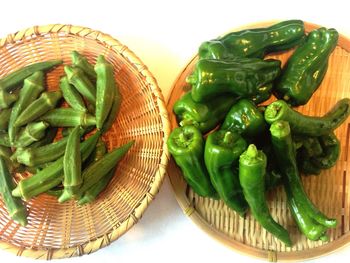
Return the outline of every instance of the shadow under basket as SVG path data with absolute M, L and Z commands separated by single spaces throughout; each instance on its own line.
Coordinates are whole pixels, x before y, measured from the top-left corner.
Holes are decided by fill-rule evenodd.
M 293 247 L 287 247 L 264 229 L 260 225 L 248 211 L 244 219 L 229 208 L 221 201 L 200 197 L 192 191 L 183 178 L 181 171 L 171 158 L 168 168 L 168 174 L 178 201 L 185 214 L 191 218 L 194 223 L 216 240 L 240 253 L 271 261 L 294 261 L 315 258 L 332 252 L 347 245 L 350 240 L 350 178 L 346 175 L 350 175 L 350 149 L 349 145 L 350 131 L 350 118 L 334 132 L 341 142 L 341 154 L 336 166 L 328 170 L 324 170 L 319 176 L 303 176 L 302 180 L 307 194 L 317 207 L 328 216 L 337 219 L 338 223 L 337 227 L 328 231 L 330 238 L 329 242 L 311 241 L 299 232 L 288 208 L 284 191 L 281 187 L 267 195 L 270 211 L 274 219 L 288 230 L 293 243 Z M 350 40 L 340 34 L 338 45 L 330 57 L 328 70 L 321 85 L 306 105 L 298 107 L 298 111 L 308 115 L 320 116 L 327 112 L 339 99 L 350 96 Z M 175 115 L 172 111 L 174 103 L 190 88 L 185 79 L 193 70 L 198 57 L 196 55 L 188 64 L 180 74 L 174 84 L 167 107 L 170 117 L 172 128 L 177 126 Z M 293 51 L 291 50 L 286 52 L 269 55 L 269 57 L 278 59 L 285 63 Z M 262 27 L 269 26 L 277 21 L 249 25 L 239 29 Z M 305 22 L 306 33 L 321 26 Z
M 15 254 L 38 259 L 49 259 L 64 258 L 88 254 L 108 245 L 113 241 L 117 239 L 138 222 L 145 210 L 155 197 L 163 181 L 168 160 L 168 156 L 165 143 L 169 133 L 169 125 L 168 116 L 163 97 L 155 79 L 138 57 L 123 44 L 106 34 L 88 28 L 76 26 L 55 24 L 56 25 L 37 26 L 12 34 L 0 40 L 0 77 L 4 76 L 17 69 L 36 62 L 54 59 L 62 59 L 64 64 L 71 64 L 71 51 L 75 50 L 84 55 L 91 63 L 95 63 L 98 55 L 102 54 L 114 67 L 114 74 L 123 99 L 118 117 L 112 127 L 103 137 L 108 146 L 109 151 L 131 140 L 135 140 L 135 144 L 119 164 L 114 177 L 106 189 L 93 203 L 83 206 L 78 206 L 74 200 L 60 205 L 55 197 L 43 194 L 26 203 L 29 215 L 27 227 L 22 227 L 10 219 L 4 206 L 3 202 L 0 197 L 0 247 Z M 50 91 L 58 89 L 59 79 L 64 74 L 63 64 L 46 74 L 46 85 Z

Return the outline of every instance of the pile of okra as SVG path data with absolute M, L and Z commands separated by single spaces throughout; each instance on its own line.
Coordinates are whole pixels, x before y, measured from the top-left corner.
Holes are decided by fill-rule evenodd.
M 249 211 L 264 228 L 288 246 L 292 246 L 289 232 L 272 217 L 266 199 L 266 193 L 280 187 L 284 189 L 291 214 L 300 232 L 311 240 L 328 241 L 327 229 L 336 227 L 337 220 L 328 217 L 317 208 L 307 195 L 300 177 L 302 175 L 317 175 L 335 165 L 340 155 L 340 143 L 334 132 L 348 117 L 350 112 L 350 100 L 346 98 L 340 100 L 322 116 L 308 116 L 299 112 L 295 107 L 306 104 L 320 85 L 327 71 L 329 58 L 338 43 L 338 32 L 334 29 L 318 28 L 306 34 L 303 21 L 297 20 L 282 21 L 267 28 L 256 28 L 235 32 L 201 43 L 198 52 L 198 58 L 193 71 L 186 80 L 191 89 L 178 100 L 173 107 L 179 126 L 173 130 L 167 142 L 168 148 L 189 186 L 200 196 L 223 200 L 227 206 L 243 217 Z M 285 51 L 290 49 L 291 55 L 283 67 L 280 60 L 265 58 L 268 54 Z
M 41 194 L 49 194 L 57 197 L 60 203 L 75 199 L 80 206 L 94 201 L 97 197 L 107 186 L 115 173 L 116 165 L 130 149 L 134 140 L 108 152 L 106 144 L 101 137 L 111 128 L 119 112 L 122 98 L 115 79 L 113 65 L 102 55 L 98 56 L 95 66 L 90 64 L 85 56 L 74 50 L 71 54 L 72 65 L 64 65 L 64 75 L 60 77 L 59 90 L 49 91 L 45 86 L 46 72 L 62 64 L 62 60 L 51 60 L 28 65 L 5 76 L 0 79 L 0 195 L 10 218 L 23 226 L 27 225 L 27 211 L 25 202 Z M 28 172 L 30 176 L 22 178 L 16 184 L 14 174 Z

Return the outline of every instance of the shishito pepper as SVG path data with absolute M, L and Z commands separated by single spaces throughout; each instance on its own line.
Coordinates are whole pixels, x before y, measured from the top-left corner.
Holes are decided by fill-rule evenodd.
M 178 127 L 173 130 L 168 139 L 167 144 L 168 148 L 176 163 L 181 168 L 184 177 L 188 184 L 190 185 L 194 192 L 201 196 L 208 197 L 217 197 L 216 191 L 211 183 L 210 178 L 204 163 L 204 141 L 201 132 L 194 126 L 185 126 L 181 127 Z
M 246 98 L 253 97 L 259 94 L 260 88 L 269 85 L 280 73 L 281 61 L 272 59 L 264 60 L 254 58 L 250 59 L 244 58 L 239 58 L 232 60 L 200 59 L 196 64 L 194 72 L 185 79 L 192 87 L 192 99 L 197 102 L 207 101 L 220 95 L 229 94 L 242 98 Z
M 329 57 L 336 46 L 338 41 L 338 32 L 334 29 L 319 28 L 309 33 L 305 42 L 297 48 L 288 61 L 286 65 L 283 69 L 280 77 L 276 83 L 275 91 L 278 98 L 282 98 L 294 106 L 306 104 L 321 83 L 326 73 L 328 66 L 328 61 Z
M 232 32 L 213 40 L 202 43 L 199 49 L 199 54 L 200 58 L 206 58 L 223 59 L 235 57 L 257 57 L 262 58 L 268 53 L 290 49 L 300 43 L 304 38 L 304 23 L 300 20 L 286 20 L 265 28 L 261 28 L 249 29 L 236 32 Z
M 238 173 L 234 166 L 238 167 L 238 161 L 239 157 L 245 150 L 247 146 L 246 141 L 237 133 L 223 130 L 219 130 L 208 135 L 205 145 L 204 159 L 212 184 L 221 198 L 229 207 L 243 216 L 248 207 L 243 195 L 242 188 L 239 182 Z
M 210 101 L 201 103 L 193 101 L 191 96 L 191 92 L 188 92 L 179 99 L 174 105 L 173 110 L 176 115 L 178 121 L 180 126 L 189 125 L 193 125 L 197 127 L 202 133 L 206 133 L 216 127 L 225 117 L 227 113 L 233 104 L 237 100 L 232 96 L 221 96 L 214 99 Z

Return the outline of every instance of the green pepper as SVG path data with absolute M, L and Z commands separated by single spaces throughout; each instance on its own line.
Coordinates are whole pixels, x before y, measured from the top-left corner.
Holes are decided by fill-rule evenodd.
M 223 123 L 221 129 L 233 131 L 238 132 L 238 133 L 251 138 L 258 135 L 262 133 L 266 130 L 266 125 L 264 117 L 262 113 L 258 109 L 252 101 L 247 99 L 241 99 L 233 105 L 227 114 Z
M 0 91 L 0 110 L 2 109 L 6 109 L 10 107 L 16 100 L 17 102 L 18 97 L 18 93 L 9 93 L 5 91 L 1 90 Z
M 175 102 L 173 109 L 174 113 L 175 113 L 180 126 L 189 125 L 193 125 L 197 127 L 203 134 L 208 132 L 217 126 L 225 117 L 227 113 L 233 104 L 237 99 L 231 96 L 221 96 L 214 99 L 210 101 L 201 103 L 199 102 L 194 102 L 191 96 L 191 92 L 188 92 Z
M 286 229 L 285 229 L 273 219 L 269 211 L 265 195 L 265 178 L 267 161 L 266 156 L 262 151 L 258 151 L 255 145 L 251 144 L 245 152 L 240 155 L 239 162 L 239 180 L 242 187 L 244 196 L 248 203 L 254 217 L 265 229 L 283 242 L 288 246 L 292 245 L 289 235 Z
M 97 123 L 95 117 L 87 113 L 82 111 L 78 111 L 72 108 L 57 108 L 52 110 L 51 110 L 46 113 L 39 118 L 39 119 L 48 123 L 53 127 L 70 127 L 81 126 L 85 127 L 88 126 L 93 126 Z
M 317 209 L 307 196 L 305 192 L 300 178 L 298 169 L 296 161 L 296 155 L 291 135 L 291 130 L 288 122 L 284 121 L 277 121 L 271 124 L 270 130 L 272 139 L 272 143 L 282 176 L 283 176 L 284 185 L 288 185 L 291 191 L 291 194 L 295 200 L 296 203 L 300 204 L 302 210 L 303 208 L 307 214 L 317 222 L 322 225 L 326 227 L 335 227 L 337 223 L 336 219 L 330 219 L 327 217 Z
M 281 61 L 272 59 L 264 60 L 254 58 L 250 59 L 244 58 L 239 58 L 232 60 L 200 59 L 196 64 L 194 72 L 185 79 L 192 87 L 192 99 L 197 102 L 206 101 L 210 100 L 220 95 L 229 94 L 242 98 L 247 98 L 257 96 L 261 88 L 272 82 L 280 73 L 280 69 Z
M 81 69 L 91 80 L 96 80 L 96 73 L 95 73 L 93 65 L 91 65 L 88 61 L 86 57 L 76 51 L 72 51 L 71 56 L 72 60 L 72 64 L 77 67 Z
M 280 77 L 276 82 L 275 92 L 278 98 L 282 98 L 294 106 L 306 104 L 317 89 L 321 83 L 327 70 L 329 57 L 337 45 L 338 39 L 338 32 L 334 29 L 319 28 L 310 32 L 305 43 L 299 46 L 288 60 L 288 61 L 283 69 Z
M 267 53 L 286 50 L 292 48 L 304 40 L 304 23 L 300 20 L 289 20 L 280 22 L 269 27 L 263 28 L 248 29 L 236 32 L 232 32 L 213 40 L 202 43 L 198 52 L 200 58 L 205 58 L 224 59 L 236 57 L 256 57 L 263 58 Z
M 204 141 L 201 132 L 194 126 L 184 126 L 175 128 L 171 133 L 167 141 L 168 149 L 175 161 L 182 171 L 184 178 L 194 192 L 201 196 L 217 198 L 217 193 L 212 184 L 204 162 Z
M 30 123 L 19 133 L 18 137 L 15 142 L 15 146 L 21 148 L 26 147 L 33 143 L 34 142 L 38 141 L 44 137 L 45 135 L 46 130 L 49 125 L 48 123 L 41 121 L 40 122 L 36 122 Z
M 289 122 L 293 135 L 297 135 L 318 136 L 328 134 L 341 125 L 348 117 L 350 113 L 350 99 L 345 98 L 338 101 L 328 113 L 321 117 L 311 116 L 307 116 L 292 109 L 285 101 L 281 100 L 275 101 L 268 106 L 265 111 L 265 120 L 270 124 L 278 120 L 283 120 Z
M 85 106 L 84 101 L 80 94 L 79 93 L 69 82 L 66 76 L 65 76 L 60 79 L 60 89 L 62 92 L 64 98 L 68 105 L 72 107 L 74 109 L 80 111 L 86 112 L 87 110 Z
M 340 153 L 340 142 L 334 133 L 332 131 L 332 133 L 321 136 L 318 138 L 321 144 L 322 149 L 322 153 L 323 154 L 312 157 L 311 161 L 318 167 L 322 169 L 328 169 L 334 166 L 336 163 L 339 157 Z
M 210 178 L 212 184 L 222 200 L 232 209 L 242 216 L 244 215 L 248 207 L 243 195 L 238 176 L 238 171 L 236 171 L 235 166 L 237 167 L 239 156 L 247 149 L 247 144 L 243 138 L 237 133 L 223 130 L 219 130 L 208 135 L 205 145 L 204 158 L 206 167 L 208 171 Z
M 8 126 L 11 113 L 12 109 L 13 108 L 10 108 L 2 110 L 0 112 L 0 131 L 6 131 L 8 130 Z

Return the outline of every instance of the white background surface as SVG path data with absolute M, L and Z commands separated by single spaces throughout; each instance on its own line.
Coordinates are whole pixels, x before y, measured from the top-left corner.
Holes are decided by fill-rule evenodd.
M 300 19 L 336 29 L 341 33 L 350 36 L 350 13 L 347 1 L 301 1 L 297 0 L 279 1 L 253 1 L 249 0 L 227 1 L 179 1 L 105 1 L 101 0 L 85 1 L 62 0 L 56 1 L 28 1 L 6 0 L 0 4 L 0 38 L 33 25 L 41 25 L 55 23 L 73 24 L 89 27 L 112 35 L 133 50 L 149 68 L 156 78 L 167 101 L 173 81 L 195 52 L 202 41 L 215 37 L 237 26 L 259 21 L 281 19 Z M 189 219 L 183 213 L 176 201 L 167 177 L 156 198 L 151 204 L 138 224 L 110 246 L 90 255 L 77 258 L 61 260 L 62 263 L 69 262 L 73 263 L 104 262 L 218 262 L 261 262 L 241 255 L 217 242 L 203 232 Z M 335 253 L 317 260 L 317 262 L 342 261 L 350 257 L 350 246 Z M 4 251 L 0 251 L 0 262 L 34 262 L 31 260 L 17 257 Z

